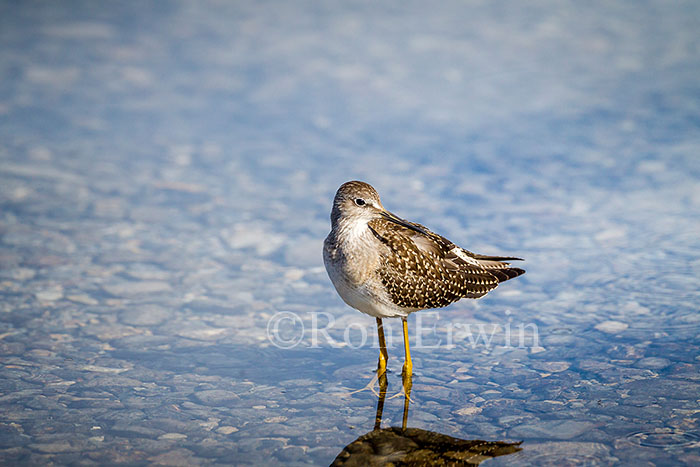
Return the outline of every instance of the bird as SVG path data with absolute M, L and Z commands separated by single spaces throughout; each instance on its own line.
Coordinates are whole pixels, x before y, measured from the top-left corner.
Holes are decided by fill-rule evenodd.
M 330 214 L 331 230 L 324 242 L 323 249 L 324 264 L 331 282 L 344 302 L 351 307 L 376 318 L 380 351 L 377 374 L 382 376 L 386 371 L 388 357 L 382 319 L 401 317 L 403 328 L 404 354 L 403 375 L 410 377 L 413 368 L 410 352 L 407 318 L 410 313 L 422 310 L 444 307 L 463 298 L 479 299 L 503 282 L 524 274 L 525 270 L 510 265 L 509 261 L 522 261 L 521 257 L 491 256 L 474 253 L 458 246 L 446 238 L 433 232 L 421 224 L 404 220 L 383 207 L 378 192 L 368 183 L 354 180 L 342 184 L 336 192 Z

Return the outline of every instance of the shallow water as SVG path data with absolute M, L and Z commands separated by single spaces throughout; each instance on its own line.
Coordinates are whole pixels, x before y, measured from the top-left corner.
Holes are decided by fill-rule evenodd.
M 700 463 L 700 280 L 700 34 L 700 15 L 696 3 L 574 4 L 443 3 L 437 7 L 418 2 L 391 5 L 213 1 L 209 3 L 0 3 L 0 387 L 0 461 L 4 464 L 329 464 L 356 439 L 374 430 L 377 407 L 383 405 L 381 428 L 402 427 L 404 409 L 400 321 L 385 320 L 391 331 L 387 398 L 360 389 L 372 378 L 378 354 L 374 320 L 343 305 L 330 284 L 320 259 L 332 196 L 342 182 L 355 178 L 373 183 L 390 211 L 424 224 L 474 252 L 523 256 L 527 274 L 501 286 L 484 298 L 410 316 L 414 374 L 406 425 L 417 438 L 520 442 L 520 450 L 485 461 L 487 465 L 599 465 L 618 464 L 695 465 Z M 403 442 L 374 433 L 386 450 Z

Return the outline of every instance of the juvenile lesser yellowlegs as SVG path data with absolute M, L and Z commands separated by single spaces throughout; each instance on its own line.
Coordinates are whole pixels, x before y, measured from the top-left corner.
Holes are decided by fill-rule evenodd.
M 413 312 L 426 309 L 444 307 L 463 298 L 479 298 L 495 288 L 499 283 L 523 274 L 525 270 L 509 266 L 507 261 L 521 258 L 481 255 L 465 250 L 420 224 L 401 219 L 384 208 L 377 192 L 370 184 L 351 180 L 340 187 L 335 196 L 331 213 L 331 230 L 324 243 L 324 262 L 329 276 L 339 295 L 350 306 L 377 319 L 380 350 L 378 372 L 379 376 L 386 371 L 387 353 L 381 318 L 402 317 L 405 357 L 403 375 L 410 375 L 412 370 L 406 317 Z

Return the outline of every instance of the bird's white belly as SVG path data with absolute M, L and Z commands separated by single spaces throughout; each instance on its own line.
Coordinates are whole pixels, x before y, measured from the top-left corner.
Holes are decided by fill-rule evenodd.
M 338 274 L 333 274 L 329 272 L 332 282 L 338 293 L 345 303 L 354 308 L 364 313 L 374 317 L 383 318 L 405 316 L 416 310 L 408 309 L 399 307 L 392 303 L 390 298 L 383 286 L 378 286 L 369 282 L 362 284 L 352 284 L 342 273 Z
M 404 316 L 408 314 L 403 312 L 397 307 L 393 306 L 386 298 L 377 296 L 376 292 L 366 285 L 362 285 L 358 287 L 349 287 L 344 281 L 340 281 L 340 283 L 336 285 L 336 289 L 344 301 L 350 306 L 362 312 L 372 316 L 380 318 L 398 316 Z

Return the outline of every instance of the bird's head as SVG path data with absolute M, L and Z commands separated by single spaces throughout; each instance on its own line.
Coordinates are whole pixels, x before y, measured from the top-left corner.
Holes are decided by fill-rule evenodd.
M 340 186 L 335 196 L 331 213 L 331 219 L 332 225 L 336 225 L 341 219 L 353 222 L 368 222 L 373 219 L 380 217 L 386 211 L 381 203 L 379 195 L 375 189 L 370 185 L 364 182 L 358 181 L 349 181 Z
M 410 223 L 388 211 L 382 205 L 377 191 L 369 184 L 359 181 L 349 181 L 340 186 L 335 196 L 331 213 L 331 223 L 333 229 L 340 223 L 346 226 L 358 226 L 358 224 L 366 224 L 372 220 L 382 218 L 424 235 L 429 235 L 422 226 Z

